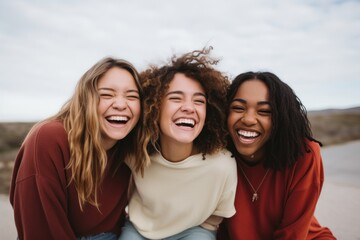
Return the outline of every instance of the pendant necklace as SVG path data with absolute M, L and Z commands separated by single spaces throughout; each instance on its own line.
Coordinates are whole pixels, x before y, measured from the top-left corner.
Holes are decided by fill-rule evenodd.
M 254 188 L 244 171 L 242 167 L 241 168 L 241 163 L 239 163 L 239 165 L 240 169 L 246 180 L 252 189 L 253 190 L 252 201 L 252 202 L 257 201 L 259 197 L 258 192 L 267 175 L 269 171 L 269 170 L 268 168 L 260 183 L 257 188 L 257 189 Z

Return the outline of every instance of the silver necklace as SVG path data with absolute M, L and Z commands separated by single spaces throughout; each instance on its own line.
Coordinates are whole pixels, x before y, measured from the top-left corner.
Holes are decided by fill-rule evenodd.
M 252 189 L 253 190 L 252 201 L 252 202 L 257 201 L 259 197 L 258 192 L 258 191 L 263 183 L 269 171 L 269 170 L 268 168 L 260 183 L 257 188 L 257 189 L 254 188 L 244 171 L 242 167 L 241 168 L 241 163 L 239 163 L 239 165 L 240 169 L 246 180 Z

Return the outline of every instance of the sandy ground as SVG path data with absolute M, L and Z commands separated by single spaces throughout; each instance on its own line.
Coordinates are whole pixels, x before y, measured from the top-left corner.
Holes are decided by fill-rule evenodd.
M 325 182 L 321 196 L 318 203 L 317 209 L 315 214 L 321 225 L 329 227 L 337 238 L 341 240 L 360 240 L 360 229 L 359 225 L 360 221 L 360 140 L 348 143 L 329 147 L 322 148 L 322 153 L 325 171 Z M 9 203 L 8 196 L 4 195 L 0 195 L 0 240 L 16 239 L 16 231 L 13 219 L 12 209 Z
M 360 240 L 360 156 L 360 141 L 356 141 L 345 144 L 330 147 L 322 149 L 322 154 L 325 172 L 325 183 L 318 204 L 317 209 L 315 214 L 321 224 L 330 228 L 335 236 L 340 240 Z

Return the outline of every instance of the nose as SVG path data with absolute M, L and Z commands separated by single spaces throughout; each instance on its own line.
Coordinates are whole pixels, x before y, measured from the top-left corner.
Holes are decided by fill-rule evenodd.
M 188 112 L 194 112 L 194 105 L 191 101 L 188 101 L 184 102 L 181 106 L 181 111 Z
M 119 97 L 121 96 L 115 98 L 113 103 L 112 106 L 114 109 L 123 110 L 127 108 L 127 103 L 125 98 L 123 97 Z
M 243 115 L 241 119 L 241 122 L 246 125 L 251 125 L 256 124 L 257 120 L 256 119 L 256 113 L 255 113 L 252 111 L 246 111 Z

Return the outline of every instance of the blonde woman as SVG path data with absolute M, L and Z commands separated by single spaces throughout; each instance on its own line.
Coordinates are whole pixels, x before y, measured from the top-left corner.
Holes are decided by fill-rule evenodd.
M 141 116 L 141 90 L 138 73 L 134 66 L 125 60 L 109 58 L 104 58 L 93 66 L 82 76 L 77 85 L 74 93 L 57 114 L 35 125 L 29 133 L 21 147 L 15 162 L 10 196 L 10 200 L 14 210 L 15 221 L 19 239 L 116 239 L 120 232 L 121 221 L 124 217 L 124 209 L 127 204 L 127 195 L 130 171 L 124 163 L 124 158 L 130 158 L 139 169 L 143 168 L 141 159 L 147 158 L 145 148 L 139 144 L 138 138 L 140 130 L 138 123 Z

